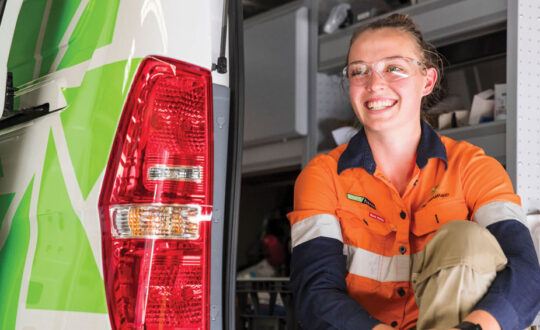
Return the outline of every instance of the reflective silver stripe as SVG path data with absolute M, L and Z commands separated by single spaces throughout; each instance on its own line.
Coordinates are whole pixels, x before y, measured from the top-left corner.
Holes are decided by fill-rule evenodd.
M 328 214 L 319 214 L 304 219 L 294 224 L 291 229 L 292 247 L 293 247 L 318 237 L 324 237 L 333 238 L 343 242 L 340 223 L 335 216 Z
M 377 254 L 360 248 L 347 245 L 344 249 L 348 257 L 347 260 L 348 265 L 347 266 L 349 273 L 382 282 L 410 281 L 411 266 L 411 255 L 396 255 L 389 257 Z
M 473 221 L 484 227 L 486 227 L 494 223 L 505 220 L 514 219 L 522 222 L 526 227 L 527 225 L 526 215 L 520 206 L 516 204 L 511 202 L 498 201 L 489 203 L 478 208 L 473 217 Z

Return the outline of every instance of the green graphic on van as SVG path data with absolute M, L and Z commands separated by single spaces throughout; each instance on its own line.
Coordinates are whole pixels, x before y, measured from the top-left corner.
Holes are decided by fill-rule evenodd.
M 6 214 L 9 207 L 15 195 L 15 193 L 11 193 L 9 194 L 4 194 L 0 195 L 0 228 L 1 228 Z
M 60 114 L 71 159 L 84 200 L 86 199 L 106 165 L 108 157 L 124 101 L 126 97 L 134 73 L 142 59 L 134 59 L 130 61 L 121 61 L 113 63 L 91 70 L 86 73 L 80 86 L 75 88 L 67 88 L 62 91 L 68 105 L 66 109 Z
M 72 22 L 81 4 L 81 0 L 72 1 L 58 0 L 49 1 L 43 0 L 27 0 L 22 4 L 15 30 L 8 63 L 8 68 L 13 74 L 13 81 L 15 86 L 19 86 L 49 73 L 76 65 L 86 61 L 92 57 L 95 50 L 111 43 L 113 37 L 119 5 L 119 0 L 102 1 L 88 1 L 77 22 Z M 46 26 L 43 32 L 41 28 L 45 22 Z M 67 43 L 62 45 L 62 41 L 67 39 Z M 25 40 L 25 42 L 14 42 L 17 40 Z M 88 28 L 88 26 L 93 26 L 101 28 Z M 57 67 L 52 67 L 55 62 Z M 36 62 L 37 57 L 40 62 Z
M 106 1 L 89 1 L 68 42 L 69 46 L 57 69 L 58 70 L 72 66 L 83 62 L 89 60 L 92 56 L 95 50 L 112 42 L 119 4 L 119 0 L 110 0 Z M 88 28 L 88 26 L 100 27 L 98 28 Z
M 40 77 L 48 73 L 60 50 L 60 44 L 65 35 L 70 24 L 80 4 L 81 0 L 70 1 L 60 0 L 53 0 L 51 5 L 50 12 L 47 21 L 47 25 L 43 39 L 43 45 L 40 50 L 42 61 L 40 71 Z
M 13 72 L 13 85 L 19 86 L 32 80 L 36 62 L 35 57 L 37 41 L 40 34 L 41 26 L 47 1 L 37 0 L 30 0 L 22 3 L 21 9 L 15 29 L 8 62 L 8 70 Z M 24 40 L 24 42 L 14 42 L 17 40 Z
M 3 247 L 0 248 L 0 282 L 2 285 L 2 290 L 0 290 L 0 300 L 3 306 L 0 310 L 0 329 L 15 329 L 19 297 L 24 269 L 29 242 L 30 232 L 29 213 L 34 179 L 32 179 L 27 187 L 20 203 L 13 217 L 9 233 Z
M 38 231 L 36 249 L 33 262 L 26 305 L 29 309 L 35 309 L 103 313 L 107 312 L 103 281 L 98 269 L 86 232 L 72 206 L 62 173 L 52 133 L 50 133 L 45 159 L 37 209 L 37 217 Z

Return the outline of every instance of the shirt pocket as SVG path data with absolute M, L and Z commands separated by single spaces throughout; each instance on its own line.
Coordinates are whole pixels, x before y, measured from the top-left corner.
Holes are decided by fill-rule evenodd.
M 339 217 L 344 234 L 348 234 L 348 236 L 364 235 L 368 235 L 372 236 L 376 235 L 381 236 L 388 236 L 392 231 L 389 221 L 389 219 L 386 219 L 376 211 L 360 209 L 351 210 L 343 209 L 337 209 L 336 212 L 338 217 Z
M 434 232 L 443 225 L 448 222 L 456 220 L 468 220 L 469 215 L 469 211 L 465 202 L 463 199 L 451 199 L 449 200 L 444 200 L 430 203 L 426 206 L 414 212 L 414 220 L 411 225 L 411 232 L 416 236 L 420 237 Z

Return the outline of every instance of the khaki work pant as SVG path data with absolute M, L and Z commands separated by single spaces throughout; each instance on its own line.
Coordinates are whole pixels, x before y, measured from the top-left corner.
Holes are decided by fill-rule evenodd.
M 412 282 L 416 300 L 419 310 L 419 316 L 416 328 L 420 330 L 433 328 L 440 329 L 448 329 L 460 323 L 472 310 L 475 305 L 485 294 L 496 276 L 496 272 L 504 269 L 507 259 L 498 243 L 488 230 L 470 221 L 452 221 L 440 227 L 432 238 L 426 245 L 423 251 L 413 255 L 412 264 Z

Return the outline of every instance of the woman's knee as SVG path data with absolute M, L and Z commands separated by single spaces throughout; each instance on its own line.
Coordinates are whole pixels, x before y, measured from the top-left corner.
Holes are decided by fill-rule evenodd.
M 439 228 L 433 237 L 426 245 L 424 249 L 424 262 L 434 262 L 438 264 L 437 268 L 458 265 L 458 264 L 469 265 L 479 273 L 485 273 L 502 270 L 506 263 L 506 258 L 500 246 L 494 236 L 485 228 L 471 221 L 459 220 L 446 223 Z

